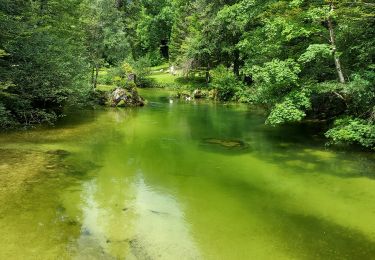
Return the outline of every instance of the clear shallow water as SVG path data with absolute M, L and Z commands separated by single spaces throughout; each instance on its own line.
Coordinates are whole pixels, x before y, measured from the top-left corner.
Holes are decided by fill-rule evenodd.
M 243 106 L 202 103 L 169 103 L 165 91 L 148 90 L 143 93 L 151 102 L 147 107 L 140 109 L 117 109 L 83 112 L 64 118 L 57 127 L 0 135 L 0 259 L 280 259 L 375 259 L 375 157 L 370 154 L 326 150 L 323 143 L 309 126 L 277 129 L 264 127 L 262 115 Z M 239 140 L 243 146 L 231 147 L 228 141 Z

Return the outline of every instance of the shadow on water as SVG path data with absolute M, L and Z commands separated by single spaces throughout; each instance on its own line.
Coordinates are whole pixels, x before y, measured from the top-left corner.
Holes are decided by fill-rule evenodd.
M 282 244 L 278 245 L 298 259 L 371 259 L 375 254 L 375 241 L 373 241 L 358 231 L 336 224 L 326 219 L 320 218 L 293 210 L 288 206 L 288 199 L 272 192 L 269 188 L 260 186 L 243 180 L 224 177 L 216 180 L 223 187 L 236 197 L 238 194 L 242 197 L 243 207 L 248 209 L 251 214 L 267 224 L 267 230 L 271 231 L 273 237 L 278 237 Z
M 280 134 L 280 129 L 270 129 L 263 131 L 264 135 L 263 140 L 269 144 L 267 146 L 257 147 L 257 144 L 254 144 L 254 156 L 259 159 L 274 164 L 286 170 L 284 171 L 298 172 L 302 174 L 325 174 L 343 178 L 359 178 L 363 177 L 375 179 L 375 159 L 374 155 L 370 153 L 330 148 L 325 146 L 325 140 L 318 136 L 314 130 L 309 132 L 304 131 L 304 126 L 294 126 L 293 131 L 281 131 L 285 134 Z
M 271 213 L 276 218 L 283 219 L 283 223 L 276 226 L 276 234 L 283 237 L 287 237 L 289 242 L 285 245 L 291 252 L 295 252 L 295 257 L 307 259 L 369 259 L 375 255 L 375 243 L 367 238 L 362 234 L 353 230 L 348 229 L 323 219 L 315 218 L 317 217 L 288 213 L 281 210 L 278 211 L 273 209 Z

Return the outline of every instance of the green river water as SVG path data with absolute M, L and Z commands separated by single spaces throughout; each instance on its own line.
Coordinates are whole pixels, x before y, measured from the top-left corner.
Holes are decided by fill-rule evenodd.
M 0 259 L 375 259 L 375 159 L 373 154 L 327 149 L 323 140 L 308 126 L 273 128 L 264 126 L 264 115 L 245 106 L 195 102 L 169 102 L 167 91 L 146 90 L 142 93 L 151 101 L 145 108 L 99 110 L 73 113 L 65 118 L 55 127 L 0 135 Z

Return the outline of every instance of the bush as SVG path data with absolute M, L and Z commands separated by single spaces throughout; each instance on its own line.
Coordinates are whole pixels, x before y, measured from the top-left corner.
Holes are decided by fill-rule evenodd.
M 150 57 L 146 56 L 139 59 L 133 63 L 134 72 L 140 77 L 144 77 L 149 75 L 151 73 L 152 61 L 148 58 Z
M 375 123 L 371 121 L 364 120 L 358 118 L 347 117 L 340 119 L 336 120 L 333 128 L 326 132 L 326 137 L 331 139 L 333 143 L 337 144 L 342 143 L 352 143 L 350 144 L 356 143 L 368 148 L 375 149 Z
M 119 76 L 122 78 L 127 78 L 128 76 L 129 75 L 134 73 L 134 70 L 130 63 L 129 63 L 125 61 L 121 64 L 119 71 L 118 69 Z
M 274 126 L 276 125 L 283 124 L 289 122 L 298 122 L 302 120 L 306 115 L 305 112 L 300 109 L 289 99 L 288 99 L 283 102 L 276 105 L 272 110 L 268 118 L 267 119 L 266 123 Z
M 263 63 L 263 66 L 252 66 L 251 68 L 245 67 L 243 70 L 244 75 L 252 76 L 254 81 L 257 92 L 256 98 L 258 103 L 274 104 L 280 101 L 280 97 L 283 97 L 296 87 L 298 84 L 299 77 L 298 76 L 301 70 L 299 65 L 292 59 L 283 60 L 275 59 L 270 62 Z
M 294 91 L 288 94 L 281 103 L 276 104 L 272 111 L 267 119 L 266 123 L 274 126 L 276 125 L 288 123 L 298 122 L 306 117 L 306 110 L 311 109 L 310 91 L 305 89 L 301 89 L 303 90 Z
M 156 50 L 146 55 L 146 57 L 150 62 L 151 67 L 157 66 L 162 64 L 166 62 L 166 61 L 161 55 L 159 50 Z
M 147 82 L 145 80 L 147 76 L 151 74 L 151 70 L 152 62 L 149 57 L 150 56 L 144 56 L 133 63 L 133 65 L 134 71 L 137 77 L 136 78 L 136 84 L 142 87 L 148 87 L 143 85 L 147 84 Z
M 212 81 L 210 85 L 212 87 L 217 90 L 217 98 L 222 101 L 228 101 L 233 100 L 237 92 L 241 91 L 244 87 L 243 85 L 236 77 L 233 73 L 225 67 L 221 65 L 212 71 Z
M 349 108 L 353 114 L 359 115 L 363 115 L 368 114 L 372 107 L 375 107 L 375 85 L 374 79 L 370 79 L 375 77 L 375 73 L 368 72 L 367 75 L 361 75 L 357 74 L 353 75 L 352 80 L 349 84 L 346 85 L 345 94 L 350 96 Z M 368 76 L 367 78 L 364 76 Z
M 255 92 L 253 88 L 242 88 L 238 91 L 237 91 L 234 97 L 235 100 L 239 102 L 244 103 L 252 104 L 256 103 L 256 96 Z
M 115 76 L 120 74 L 119 71 L 121 69 L 117 68 L 112 68 L 102 71 L 99 75 L 98 80 L 98 84 L 103 85 L 113 85 L 114 83 L 114 78 L 117 77 Z
M 155 88 L 159 87 L 161 88 L 164 87 L 160 85 L 154 80 L 156 79 L 148 78 L 144 77 L 144 78 L 137 77 L 137 81 L 136 82 L 138 87 L 143 88 Z
M 0 129 L 5 129 L 15 127 L 17 124 L 13 117 L 12 117 L 10 112 L 6 110 L 6 109 L 2 103 L 0 103 Z

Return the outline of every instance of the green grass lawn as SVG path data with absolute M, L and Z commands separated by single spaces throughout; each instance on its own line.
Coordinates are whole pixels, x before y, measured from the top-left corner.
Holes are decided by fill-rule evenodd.
M 151 80 L 150 86 L 166 88 L 183 89 L 191 90 L 196 89 L 203 89 L 208 87 L 205 81 L 205 78 L 200 75 L 195 75 L 197 76 L 187 78 L 182 76 L 182 72 L 179 70 L 175 71 L 177 75 L 173 75 L 168 73 L 169 65 L 166 63 L 161 65 L 149 68 L 151 72 L 147 79 Z M 99 72 L 98 83 L 97 90 L 107 91 L 112 90 L 115 86 L 108 83 L 107 78 L 111 72 L 109 68 L 102 68 Z
M 149 79 L 151 79 L 155 81 L 155 83 L 163 85 L 172 85 L 176 83 L 175 81 L 177 77 L 178 76 L 173 76 L 173 75 L 166 72 L 155 72 L 148 76 Z
M 157 86 L 163 87 L 180 88 L 189 89 L 206 88 L 207 86 L 206 82 L 204 77 L 200 76 L 190 77 L 189 78 L 181 76 L 181 71 L 177 70 L 176 73 L 178 75 L 173 75 L 167 72 L 168 68 L 169 68 L 168 64 L 164 64 L 159 66 L 153 67 L 151 69 L 151 74 L 146 78 L 153 80 Z
M 109 91 L 113 90 L 116 86 L 114 85 L 110 85 L 98 84 L 96 89 L 102 91 Z
M 169 66 L 169 64 L 167 63 L 165 63 L 160 65 L 152 67 L 151 66 L 151 71 L 154 72 L 160 71 L 161 69 L 166 70 L 168 70 Z

